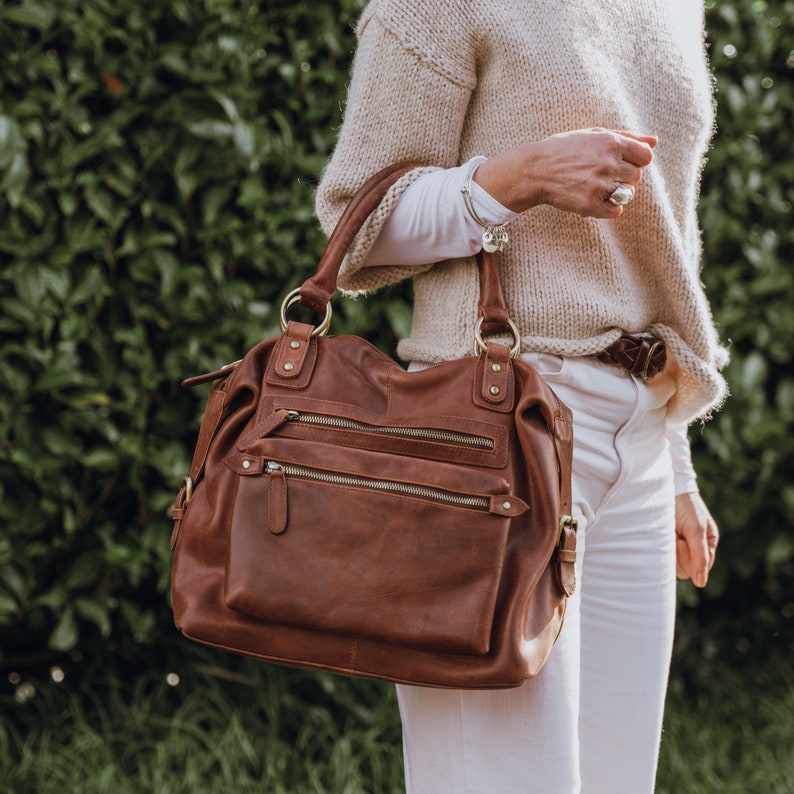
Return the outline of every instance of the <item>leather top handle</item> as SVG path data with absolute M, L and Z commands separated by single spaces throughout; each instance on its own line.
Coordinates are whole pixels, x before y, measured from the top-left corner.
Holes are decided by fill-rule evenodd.
M 344 259 L 352 242 L 370 215 L 381 202 L 390 188 L 403 176 L 410 171 L 426 165 L 418 162 L 400 162 L 386 167 L 370 177 L 351 199 L 335 227 L 320 259 L 316 273 L 304 282 L 299 291 L 299 302 L 304 306 L 322 314 L 336 292 L 338 275 Z M 477 256 L 480 275 L 480 298 L 479 309 L 482 320 L 481 331 L 486 335 L 510 330 L 508 314 L 501 285 L 495 254 L 481 251 Z
M 404 174 L 424 164 L 414 162 L 404 162 L 391 165 L 376 173 L 366 181 L 349 202 L 332 233 L 319 262 L 316 273 L 302 284 L 299 291 L 301 304 L 321 314 L 325 311 L 327 305 L 336 292 L 338 274 L 345 256 L 356 235 L 372 212 L 376 209 L 388 191 Z

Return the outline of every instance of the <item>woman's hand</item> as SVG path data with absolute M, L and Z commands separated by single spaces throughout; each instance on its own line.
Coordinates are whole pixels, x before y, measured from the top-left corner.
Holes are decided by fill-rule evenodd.
M 624 209 L 608 201 L 612 193 L 621 184 L 633 187 L 640 182 L 644 168 L 651 163 L 657 138 L 651 136 L 594 128 L 557 134 L 535 143 L 527 143 L 489 159 L 478 167 L 473 179 L 504 206 L 515 212 L 521 212 L 541 204 L 548 204 L 560 210 L 591 217 L 608 219 L 619 217 Z
M 676 496 L 675 507 L 677 577 L 684 579 L 690 578 L 697 587 L 705 587 L 709 573 L 714 563 L 719 536 L 719 532 L 716 524 L 699 493 L 689 493 Z

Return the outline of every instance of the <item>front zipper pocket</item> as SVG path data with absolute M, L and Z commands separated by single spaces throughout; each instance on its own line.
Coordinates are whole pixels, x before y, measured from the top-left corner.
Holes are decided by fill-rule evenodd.
M 360 488 L 373 491 L 390 492 L 395 494 L 432 500 L 451 506 L 487 511 L 491 504 L 491 499 L 483 496 L 469 496 L 442 490 L 415 483 L 408 483 L 319 470 L 314 468 L 269 461 L 265 467 L 266 474 L 273 475 L 282 473 L 286 476 L 303 478 L 327 484 Z
M 496 469 L 504 467 L 507 461 L 508 433 L 503 425 L 447 416 L 431 416 L 391 421 L 384 416 L 381 422 L 370 416 L 345 416 L 338 405 L 334 408 L 340 412 L 331 412 L 327 406 L 316 405 L 314 401 L 306 401 L 307 405 L 297 406 L 293 403 L 272 405 L 245 434 L 238 448 L 242 451 L 254 448 L 265 438 L 290 438 L 422 459 Z
M 467 493 L 438 485 L 454 467 L 424 462 L 424 467 L 435 466 L 442 473 L 427 477 L 430 483 L 369 476 L 371 470 L 393 470 L 393 460 L 374 467 L 371 453 L 358 453 L 361 459 L 350 471 L 334 471 L 296 463 L 240 456 L 226 463 L 241 475 L 231 523 L 229 563 L 225 583 L 225 601 L 231 609 L 260 620 L 366 639 L 375 639 L 411 648 L 479 655 L 487 654 L 511 519 L 529 509 L 521 500 L 499 490 L 499 478 L 482 473 L 483 493 Z
M 399 438 L 438 442 L 484 450 L 494 450 L 494 439 L 485 436 L 438 428 L 375 425 L 341 417 L 314 413 L 305 413 L 295 410 L 288 410 L 289 421 L 301 423 L 306 425 L 352 431 Z

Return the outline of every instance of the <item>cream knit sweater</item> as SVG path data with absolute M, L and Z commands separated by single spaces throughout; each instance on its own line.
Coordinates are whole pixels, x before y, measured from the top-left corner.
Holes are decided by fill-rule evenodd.
M 563 131 L 596 126 L 658 135 L 659 142 L 632 203 L 618 220 L 583 218 L 544 205 L 531 209 L 510 223 L 510 242 L 499 259 L 509 313 L 521 332 L 523 349 L 572 356 L 591 355 L 603 349 L 624 332 L 652 332 L 664 339 L 677 364 L 678 389 L 669 409 L 673 418 L 684 420 L 706 415 L 721 403 L 727 389 L 718 371 L 728 357 L 719 345 L 700 279 L 700 238 L 695 210 L 701 166 L 713 125 L 711 83 L 705 59 L 702 4 L 696 0 L 388 0 L 372 0 L 358 26 L 359 41 L 343 126 L 336 149 L 317 192 L 317 214 L 329 232 L 351 196 L 369 175 L 390 162 L 418 159 L 436 169 L 456 166 L 476 155 L 490 155 Z M 398 197 L 425 169 L 417 169 L 398 182 L 358 236 L 340 276 L 340 287 L 350 292 L 367 291 L 413 276 L 415 301 L 412 334 L 397 347 L 401 358 L 435 362 L 470 354 L 477 312 L 478 280 L 473 258 L 414 267 L 361 267 L 367 253 Z

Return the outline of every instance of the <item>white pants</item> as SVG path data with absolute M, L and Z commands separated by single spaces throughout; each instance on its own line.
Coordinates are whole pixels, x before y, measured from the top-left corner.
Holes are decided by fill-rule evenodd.
M 563 630 L 539 676 L 516 689 L 475 691 L 442 690 L 401 685 L 396 687 L 402 720 L 407 792 L 414 794 L 643 794 L 653 792 L 674 626 L 675 575 L 674 500 L 671 463 L 665 435 L 665 406 L 674 389 L 671 379 L 662 375 L 645 385 L 619 367 L 588 359 L 564 359 L 547 354 L 525 354 L 574 414 L 573 502 L 579 520 L 577 590 L 569 602 Z

